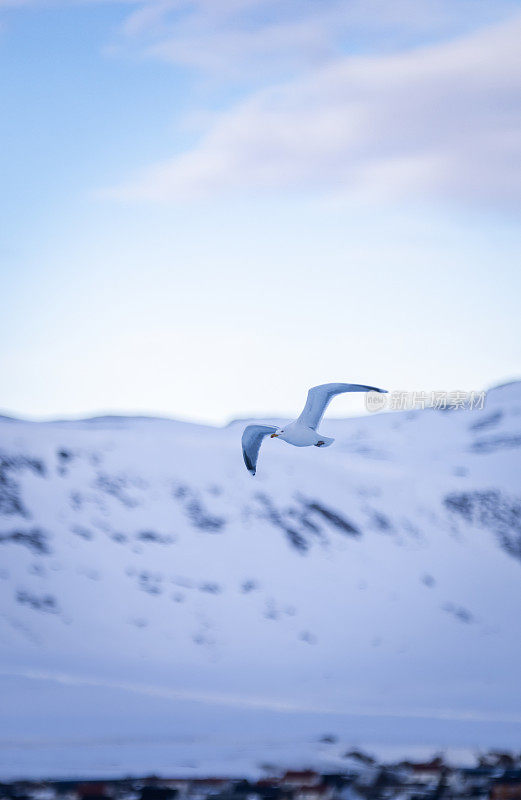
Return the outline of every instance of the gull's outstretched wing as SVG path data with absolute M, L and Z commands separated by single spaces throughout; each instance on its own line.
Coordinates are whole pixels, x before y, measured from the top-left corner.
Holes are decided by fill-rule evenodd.
M 277 431 L 276 426 L 258 425 L 248 425 L 245 429 L 242 436 L 242 451 L 245 464 L 249 472 L 254 476 L 256 473 L 256 466 L 260 447 L 264 437 Z
M 298 419 L 299 422 L 313 429 L 317 428 L 330 401 L 337 394 L 348 392 L 363 392 L 374 391 L 380 393 L 384 393 L 387 391 L 375 387 L 357 384 L 339 383 L 330 383 L 313 387 L 309 390 L 306 403 L 304 408 Z

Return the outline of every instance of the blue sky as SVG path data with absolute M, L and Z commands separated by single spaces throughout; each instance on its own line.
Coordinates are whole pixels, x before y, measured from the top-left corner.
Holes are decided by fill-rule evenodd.
M 400 2 L 333 0 L 162 0 L 59 2 L 0 0 L 0 173 L 0 361 L 3 413 L 46 417 L 115 411 L 162 414 L 219 423 L 236 416 L 297 412 L 308 385 L 331 380 L 364 382 L 401 390 L 477 389 L 518 376 L 521 351 L 519 325 L 521 158 L 521 3 L 501 0 L 404 0 Z M 359 410 L 359 399 L 337 398 L 335 414 Z

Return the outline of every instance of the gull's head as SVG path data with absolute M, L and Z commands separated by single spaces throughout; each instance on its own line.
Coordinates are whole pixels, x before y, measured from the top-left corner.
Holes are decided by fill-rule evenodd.
M 284 429 L 278 428 L 276 432 L 272 434 L 271 434 L 270 438 L 276 438 L 284 434 Z

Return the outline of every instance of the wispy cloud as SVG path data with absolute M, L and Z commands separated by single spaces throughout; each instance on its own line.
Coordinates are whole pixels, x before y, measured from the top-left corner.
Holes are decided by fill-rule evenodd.
M 478 4 L 472 0 L 361 0 L 252 0 L 0 0 L 0 8 L 18 9 L 36 7 L 70 7 L 99 4 L 128 7 L 121 24 L 114 34 L 112 49 L 116 52 L 132 52 L 197 70 L 212 77 L 250 79 L 290 72 L 322 63 L 344 52 L 389 52 L 424 41 L 435 41 L 499 21 L 518 9 L 518 0 L 484 0 Z
M 126 200 L 175 201 L 238 191 L 305 190 L 345 192 L 374 199 L 416 196 L 511 206 L 521 200 L 521 16 L 441 44 L 424 46 L 402 53 L 340 57 L 285 84 L 252 93 L 250 98 L 221 114 L 196 147 L 169 160 L 146 169 L 134 178 L 110 190 L 110 196 Z
M 502 711 L 490 711 L 482 709 L 459 708 L 407 708 L 352 706 L 348 703 L 343 707 L 338 705 L 299 703 L 288 702 L 266 696 L 237 695 L 231 692 L 201 692 L 156 685 L 143 684 L 125 681 L 118 681 L 90 676 L 69 674 L 48 671 L 23 669 L 14 673 L 7 670 L 1 670 L 0 675 L 18 677 L 39 681 L 46 681 L 71 686 L 83 687 L 87 686 L 120 690 L 173 701 L 190 702 L 233 708 L 265 710 L 293 714 L 325 714 L 335 716 L 347 716 L 403 718 L 414 718 L 462 721 L 515 723 L 521 721 L 521 715 L 516 710 Z
M 220 82 L 227 89 L 239 82 L 243 99 L 223 110 L 206 109 L 188 108 L 187 119 L 203 119 L 201 139 L 169 160 L 153 164 L 104 191 L 106 196 L 126 201 L 174 201 L 241 193 L 308 191 L 345 194 L 370 201 L 420 197 L 511 208 L 518 205 L 521 193 L 521 47 L 521 17 L 511 13 L 520 6 L 513 0 L 489 0 L 478 5 L 472 0 L 319 0 L 129 0 L 0 0 L 0 7 L 112 3 L 126 7 L 119 30 L 113 32 L 112 51 L 161 60 Z
M 470 0 L 394 0 L 316 0 L 305 3 L 300 0 L 150 0 L 142 3 L 126 19 L 121 31 L 128 41 L 134 40 L 149 55 L 180 65 L 227 75 L 259 76 L 321 63 L 347 50 L 370 52 L 390 51 L 427 37 L 430 42 L 444 36 L 471 30 L 500 19 L 515 7 L 510 0 L 499 0 L 495 3 L 485 2 L 478 5 Z

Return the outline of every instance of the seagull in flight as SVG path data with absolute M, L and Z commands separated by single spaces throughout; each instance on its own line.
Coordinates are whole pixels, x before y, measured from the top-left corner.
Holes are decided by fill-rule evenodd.
M 273 426 L 256 424 L 248 425 L 245 429 L 242 436 L 242 447 L 244 462 L 249 472 L 255 477 L 258 456 L 261 444 L 265 437 L 276 438 L 298 447 L 314 446 L 319 447 L 329 447 L 335 440 L 324 436 L 317 432 L 317 428 L 321 421 L 327 407 L 335 395 L 347 392 L 367 392 L 372 391 L 385 394 L 387 390 L 365 385 L 342 383 L 329 383 L 316 386 L 309 389 L 305 406 L 299 417 L 294 421 L 281 428 Z

